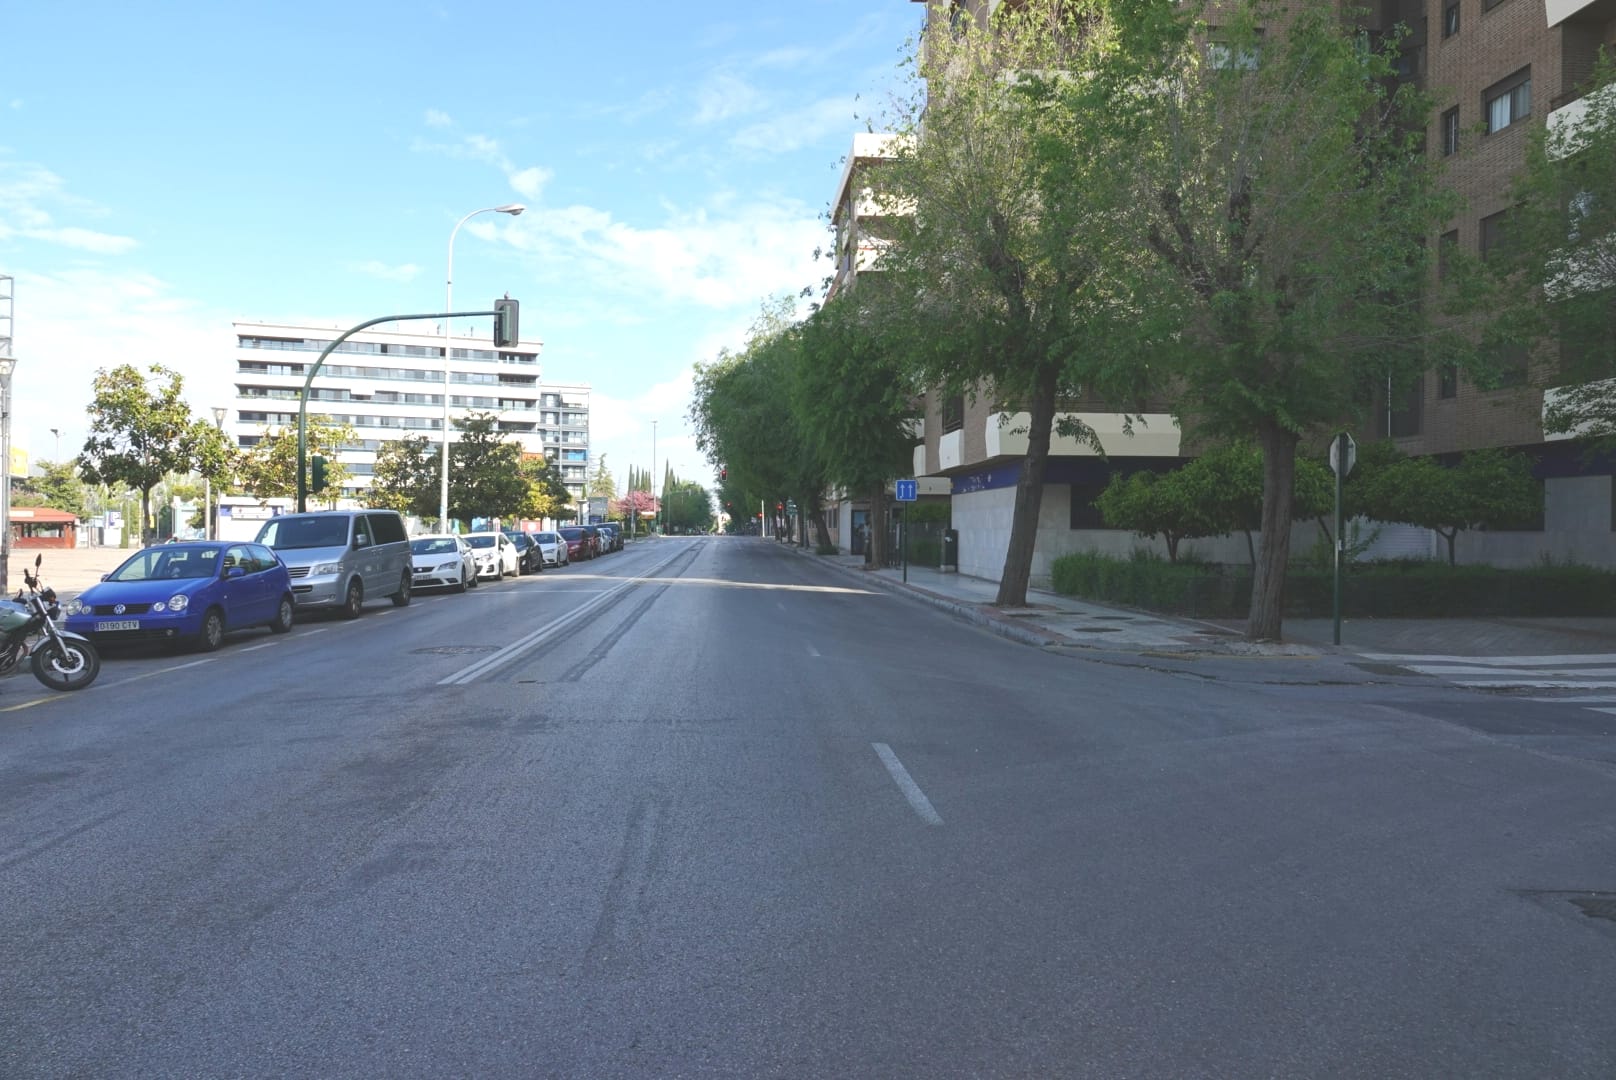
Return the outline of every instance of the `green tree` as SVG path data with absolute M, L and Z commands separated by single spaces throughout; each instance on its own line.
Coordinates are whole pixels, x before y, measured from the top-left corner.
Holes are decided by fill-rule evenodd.
M 587 494 L 592 497 L 600 497 L 613 499 L 618 495 L 615 480 L 606 463 L 606 455 L 602 453 L 595 463 L 587 487 Z
M 1155 348 L 1141 359 L 1170 365 L 1179 391 L 1175 413 L 1200 438 L 1254 437 L 1264 459 L 1262 529 L 1247 632 L 1252 639 L 1279 638 L 1298 445 L 1327 433 L 1368 404 L 1366 387 L 1405 386 L 1432 364 L 1471 360 L 1463 325 L 1435 318 L 1452 298 L 1430 296 L 1437 235 L 1457 209 L 1458 199 L 1437 185 L 1440 158 L 1423 150 L 1431 103 L 1413 84 L 1393 79 L 1396 36 L 1378 52 L 1365 47 L 1334 3 L 1312 0 L 1283 9 L 1258 0 L 1184 5 L 1168 0 L 1113 5 L 1121 45 L 1069 92 L 1085 103 L 1103 92 L 1131 137 L 1131 149 L 1106 163 L 1129 177 L 1133 193 L 1125 205 L 1135 247 L 1150 254 L 1151 269 L 1129 293 L 1141 309 L 1171 315 L 1181 328 L 1173 348 Z M 1090 159 L 1095 148 L 1084 139 L 1045 144 L 1053 162 Z M 1217 41 L 1208 45 L 1209 22 L 1216 23 Z
M 528 481 L 522 473 L 522 452 L 519 445 L 499 434 L 497 415 L 492 413 L 472 413 L 455 421 L 461 435 L 450 447 L 451 461 L 449 507 L 451 519 L 498 518 L 509 520 L 519 519 L 533 494 Z
M 799 362 L 794 365 L 793 410 L 830 484 L 869 495 L 871 549 L 866 555 L 874 565 L 881 565 L 887 530 L 885 522 L 886 482 L 912 473 L 918 395 L 907 370 L 901 347 L 883 332 L 888 286 L 877 274 L 822 307 L 807 319 L 801 330 Z M 829 543 L 821 523 L 820 542 Z
M 13 480 L 13 505 L 50 507 L 72 513 L 82 521 L 89 516 L 85 485 L 79 478 L 76 465 L 71 462 L 62 463 L 40 462 L 41 475 Z
M 793 322 L 794 300 L 777 298 L 765 304 L 742 351 L 722 350 L 714 362 L 696 365 L 695 389 L 690 414 L 699 447 L 712 463 L 724 462 L 733 485 L 747 493 L 746 502 L 795 500 L 821 531 L 820 539 L 829 542 L 823 530 L 822 502 L 827 473 L 812 444 L 805 436 L 793 404 L 792 388 L 801 354 L 801 328 Z
M 368 495 L 372 504 L 424 519 L 436 518 L 441 492 L 441 455 L 436 445 L 426 435 L 406 435 L 401 438 L 384 443 L 378 448 Z
M 140 525 L 143 541 L 152 535 L 151 490 L 170 472 L 190 470 L 202 429 L 211 427 L 194 419 L 182 396 L 183 378 L 178 372 L 153 364 L 145 373 L 129 364 L 99 370 L 92 384 L 93 398 L 87 409 L 91 428 L 78 461 L 81 474 L 88 483 L 126 484 L 140 493 Z
M 532 518 L 570 519 L 576 514 L 571 505 L 571 496 L 555 465 L 541 455 L 523 455 L 518 469 L 529 486 L 529 495 L 522 511 L 522 516 Z
M 1499 449 L 1484 449 L 1466 453 L 1457 467 L 1446 468 L 1430 457 L 1406 458 L 1382 470 L 1362 495 L 1370 515 L 1379 520 L 1406 523 L 1436 531 L 1446 541 L 1450 566 L 1456 562 L 1455 543 L 1458 532 L 1479 527 L 1508 528 L 1531 524 L 1543 511 L 1543 487 L 1532 477 L 1530 460 L 1518 452 Z
M 1148 539 L 1161 538 L 1167 547 L 1169 562 L 1176 562 L 1182 540 L 1219 535 L 1221 526 L 1212 517 L 1207 506 L 1187 488 L 1179 470 L 1163 474 L 1141 471 L 1130 474 L 1116 473 L 1095 501 L 1106 522 L 1113 527 L 1128 529 Z
M 1023 605 L 1031 570 L 1047 462 L 1060 401 L 1082 397 L 1120 402 L 1122 412 L 1141 397 L 1153 369 L 1129 360 L 1122 344 L 1151 330 L 1152 320 L 1118 291 L 1123 267 L 1139 261 L 1138 252 L 1116 241 L 1125 172 L 1111 160 L 1115 111 L 1093 96 L 1062 93 L 1068 73 L 1093 70 L 1114 43 L 1099 6 L 1095 4 L 1034 0 L 1024 5 L 1000 5 L 983 29 L 969 19 L 948 27 L 934 19 L 917 90 L 896 123 L 895 157 L 873 173 L 877 201 L 887 212 L 891 237 L 878 266 L 907 304 L 886 317 L 918 382 L 944 395 L 982 397 L 1007 414 L 1026 412 L 1027 451 L 1021 465 L 997 604 Z M 1058 428 L 1100 449 L 1095 433 L 1068 415 Z M 1081 151 L 1054 153 L 1074 137 L 1081 137 Z
M 242 493 L 261 499 L 295 497 L 297 493 L 298 433 L 295 426 L 275 429 L 265 428 L 258 442 L 241 453 L 237 468 L 237 478 Z M 334 506 L 351 474 L 339 457 L 340 450 L 358 441 L 357 433 L 349 423 L 335 424 L 326 415 L 310 415 L 307 425 L 307 457 L 322 456 L 327 460 L 327 488 L 322 492 L 311 496 L 311 500 Z

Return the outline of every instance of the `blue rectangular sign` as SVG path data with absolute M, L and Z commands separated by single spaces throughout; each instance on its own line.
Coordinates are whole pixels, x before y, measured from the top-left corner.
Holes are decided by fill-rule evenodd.
M 895 481 L 895 497 L 897 501 L 917 501 L 917 481 L 913 479 L 901 479 Z

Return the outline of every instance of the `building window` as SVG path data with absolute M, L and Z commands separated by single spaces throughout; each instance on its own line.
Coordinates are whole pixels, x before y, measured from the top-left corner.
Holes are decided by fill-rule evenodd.
M 1530 68 L 1525 68 L 1483 92 L 1483 108 L 1488 133 L 1495 133 L 1528 117 L 1531 111 L 1531 91 Z
M 1441 114 L 1441 144 L 1443 156 L 1451 156 L 1458 152 L 1460 132 L 1459 109 L 1456 105 Z
M 1458 384 L 1458 370 L 1455 364 L 1444 364 L 1438 368 L 1438 395 L 1440 399 L 1456 399 Z
M 1483 259 L 1487 258 L 1491 252 L 1501 249 L 1507 241 L 1507 210 L 1483 218 L 1480 223 L 1480 248 Z
M 1437 269 L 1439 281 L 1446 280 L 1450 270 L 1453 253 L 1457 250 L 1458 238 L 1458 230 L 1451 230 L 1441 235 L 1439 240 Z
M 1108 524 L 1095 503 L 1096 498 L 1107 488 L 1104 483 L 1072 483 L 1070 487 L 1070 529 L 1110 529 L 1115 527 Z
M 1389 435 L 1394 438 L 1410 437 L 1419 435 L 1421 431 L 1422 410 L 1424 387 L 1423 375 L 1416 379 L 1398 408 L 1394 409 L 1389 416 Z
M 941 407 L 942 432 L 945 434 L 963 429 L 964 423 L 964 394 L 954 394 L 942 400 Z
M 1443 16 L 1443 37 L 1448 38 L 1458 33 L 1460 26 L 1460 4 L 1455 0 L 1444 7 Z
M 1504 0 L 1483 0 L 1482 5 L 1483 11 L 1490 11 L 1506 1 Z
M 1260 48 L 1254 45 L 1233 46 L 1227 43 L 1214 41 L 1207 44 L 1207 55 L 1210 66 L 1218 70 L 1255 71 L 1258 67 L 1260 62 Z

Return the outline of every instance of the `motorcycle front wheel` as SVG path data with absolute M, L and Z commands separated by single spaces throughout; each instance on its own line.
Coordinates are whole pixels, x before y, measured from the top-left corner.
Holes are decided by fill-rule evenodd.
M 60 642 L 44 639 L 33 652 L 31 659 L 33 672 L 37 680 L 50 689 L 67 692 L 81 689 L 90 685 L 98 675 L 101 663 L 99 656 L 93 645 L 86 641 L 64 638 Z

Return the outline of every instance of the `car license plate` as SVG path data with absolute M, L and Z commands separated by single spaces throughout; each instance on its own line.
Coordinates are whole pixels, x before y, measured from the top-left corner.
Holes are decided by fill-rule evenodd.
M 114 621 L 100 621 L 95 624 L 96 632 L 104 632 L 134 630 L 138 630 L 140 625 L 139 620 L 118 620 Z

